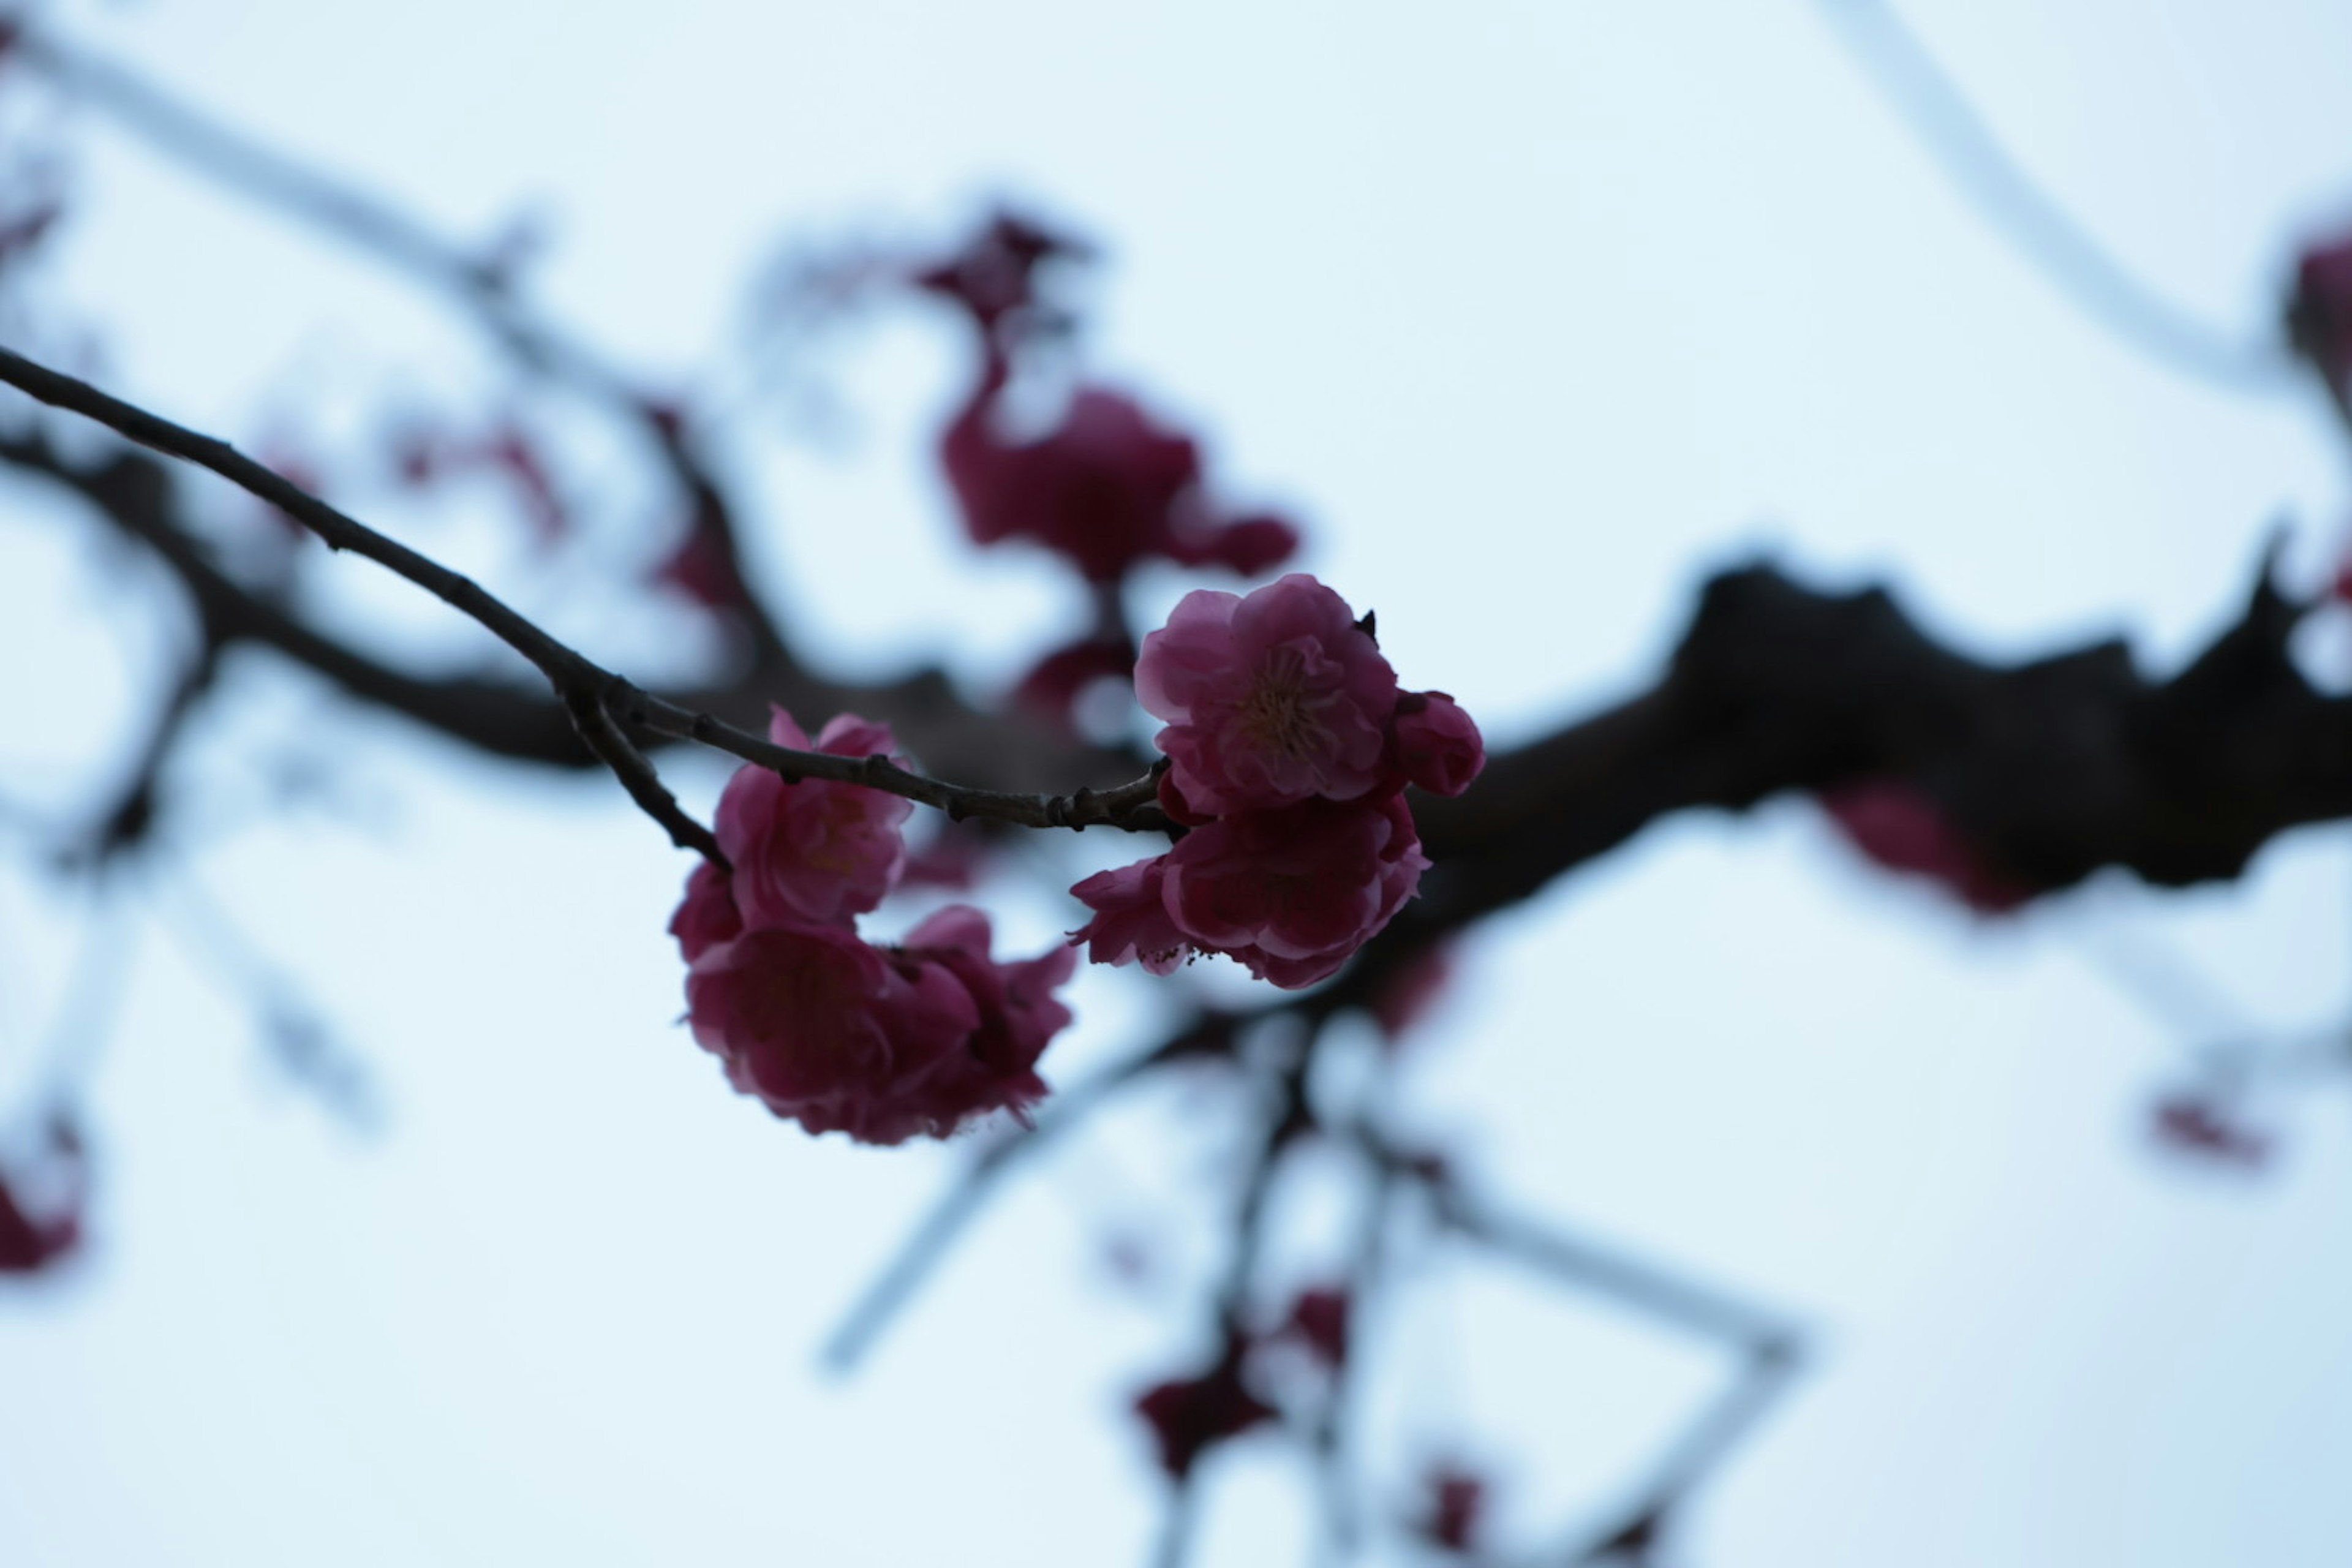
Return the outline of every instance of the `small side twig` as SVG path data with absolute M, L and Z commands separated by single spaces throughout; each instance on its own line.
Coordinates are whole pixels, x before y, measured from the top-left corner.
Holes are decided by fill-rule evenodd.
M 361 554 L 419 586 L 480 625 L 542 672 L 579 722 L 585 705 L 605 713 L 605 722 L 697 742 L 773 770 L 791 782 L 817 778 L 881 790 L 945 811 L 953 818 L 985 817 L 1038 829 L 1108 826 L 1129 831 L 1165 831 L 1169 822 L 1157 805 L 1156 779 L 1150 774 L 1108 791 L 1055 795 L 974 789 L 917 774 L 882 755 L 856 758 L 790 749 L 641 689 L 560 641 L 474 581 L 362 524 L 215 437 L 206 437 L 2 348 L 0 380 L 47 404 L 89 417 L 134 442 L 206 468 L 295 518 L 331 547 Z M 656 798 L 644 795 L 650 768 L 635 771 L 634 745 L 616 752 L 598 751 L 629 791 L 676 837 L 680 814 L 656 781 Z

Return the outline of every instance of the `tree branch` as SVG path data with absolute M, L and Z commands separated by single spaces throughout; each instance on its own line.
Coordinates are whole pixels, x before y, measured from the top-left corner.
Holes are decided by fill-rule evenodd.
M 644 691 L 561 642 L 470 579 L 366 527 L 222 441 L 198 434 L 2 348 L 0 380 L 46 403 L 89 417 L 133 441 L 208 469 L 295 518 L 332 548 L 360 554 L 423 588 L 480 625 L 541 670 L 572 714 L 592 705 L 627 725 L 716 748 L 776 771 L 790 783 L 814 777 L 883 790 L 945 811 L 953 818 L 983 817 L 1031 827 L 1113 826 L 1130 831 L 1164 831 L 1168 823 L 1156 804 L 1156 780 L 1149 775 L 1101 794 L 1085 786 L 1069 795 L 1028 795 L 958 785 L 911 773 L 882 756 L 851 758 L 781 747 L 703 712 Z M 643 783 L 619 760 L 623 784 L 635 795 Z M 669 829 L 672 821 L 657 809 L 655 817 Z

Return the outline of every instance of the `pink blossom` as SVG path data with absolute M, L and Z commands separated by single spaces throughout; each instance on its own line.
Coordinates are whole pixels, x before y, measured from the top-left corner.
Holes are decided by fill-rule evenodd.
M 1165 855 L 1090 878 L 1072 889 L 1097 915 L 1073 940 L 1090 944 L 1094 963 L 1139 963 L 1155 974 L 1171 972 L 1186 952 L 1228 954 L 1278 987 L 1296 990 L 1326 978 L 1388 922 L 1416 889 L 1425 860 L 1409 810 L 1394 795 L 1375 801 L 1306 803 L 1219 819 L 1194 830 Z
M 1214 1445 L 1276 1417 L 1277 1412 L 1250 1391 L 1243 1380 L 1241 1347 L 1234 1347 L 1203 1375 L 1161 1383 L 1139 1396 L 1134 1406 L 1156 1436 L 1161 1468 L 1174 1479 L 1187 1477 L 1202 1453 Z
M 1002 323 L 1035 304 L 1035 272 L 1040 264 L 1055 258 L 1085 257 L 1090 247 L 1023 216 L 1002 211 L 986 223 L 960 251 L 942 261 L 915 273 L 911 280 L 918 288 L 948 300 L 967 310 L 982 331 L 995 332 Z
M 2184 1092 L 2163 1099 L 2153 1109 L 2151 1130 L 2158 1140 L 2176 1152 L 2251 1172 L 2267 1166 L 2275 1152 L 2273 1138 L 2239 1120 L 2227 1106 L 2201 1094 Z
M 1304 1344 L 1325 1367 L 1337 1369 L 1347 1362 L 1351 1315 L 1351 1295 L 1345 1287 L 1328 1286 L 1305 1289 L 1296 1298 L 1282 1332 Z
M 1452 1553 L 1467 1553 L 1475 1548 L 1486 1511 L 1488 1486 L 1483 1478 L 1454 1464 L 1442 1464 L 1433 1468 L 1423 1479 L 1428 1496 L 1427 1508 L 1419 1532 L 1431 1544 Z
M 727 540 L 716 525 L 698 519 L 689 529 L 671 555 L 653 569 L 652 581 L 677 592 L 707 609 L 727 611 L 741 609 L 749 601 Z
M 1293 574 L 1244 597 L 1204 589 L 1185 595 L 1164 627 L 1145 637 L 1135 672 L 1139 700 L 1165 723 L 1156 743 L 1173 762 L 1165 782 L 1195 813 L 1213 815 L 1289 805 L 1313 796 L 1349 801 L 1383 783 L 1383 759 L 1398 694 L 1395 673 L 1340 596 L 1307 574 Z
M 842 1130 L 859 1142 L 891 1145 L 921 1131 L 940 1137 L 953 1130 L 956 1118 L 942 1114 L 929 1080 L 961 1068 L 957 1057 L 981 1020 L 973 999 L 948 971 L 935 964 L 897 964 L 844 927 L 827 926 L 767 926 L 707 950 L 694 962 L 687 984 L 690 1025 L 698 1045 L 719 1056 L 737 1089 L 759 1097 L 777 1116 L 797 1121 L 812 1134 Z
M 1459 796 L 1484 769 L 1485 754 L 1482 737 L 1475 722 L 1445 692 L 1429 691 L 1400 694 L 1395 709 L 1392 731 L 1394 764 L 1408 782 L 1433 795 Z
M 1118 965 L 1139 962 L 1149 973 L 1164 975 L 1172 972 L 1183 960 L 1192 944 L 1169 914 L 1164 895 L 1165 855 L 1097 874 L 1074 886 L 1072 894 L 1096 912 L 1096 918 L 1073 935 L 1073 942 L 1090 944 L 1089 960 L 1094 963 Z
M 2299 258 L 2295 290 L 2290 307 L 2288 320 L 2298 347 L 2330 382 L 2341 384 L 2352 379 L 2352 235 L 2312 247 Z
M 742 931 L 742 919 L 735 905 L 729 876 L 709 861 L 699 861 L 688 877 L 685 897 L 668 926 L 669 932 L 678 941 L 683 956 L 690 965 L 712 946 L 735 939 Z
M 1135 650 L 1124 638 L 1087 637 L 1056 649 L 1045 656 L 1024 676 L 1013 692 L 1013 701 L 1066 733 L 1076 733 L 1076 720 L 1079 699 L 1099 682 L 1118 680 L 1122 693 L 1134 665 Z
M 754 927 L 793 921 L 846 925 L 856 914 L 874 910 L 897 882 L 906 858 L 900 826 L 913 810 L 910 801 L 862 786 L 813 779 L 792 784 L 769 769 L 749 765 L 739 770 L 722 792 L 714 824 L 719 842 L 734 866 L 733 897 L 745 922 Z M 888 728 L 847 713 L 835 717 L 813 743 L 786 712 L 777 708 L 772 717 L 768 738 L 777 745 L 852 757 L 887 754 L 896 747 Z
M 1200 951 L 1225 952 L 1278 987 L 1295 990 L 1326 978 L 1385 926 L 1416 889 L 1421 872 L 1428 867 L 1411 815 L 1401 798 L 1391 795 L 1375 802 L 1305 801 L 1294 806 L 1224 818 L 1190 833 L 1168 855 L 1163 900 L 1174 923 Z
M 1048 1041 L 1070 1026 L 1070 1012 L 1053 994 L 1077 966 L 1077 954 L 1066 946 L 1018 963 L 999 963 L 988 956 L 988 917 L 965 902 L 954 902 L 907 933 L 905 956 L 940 964 L 963 984 L 982 1016 L 967 1044 L 972 1060 L 988 1072 L 1018 1080 L 1024 1103 L 1045 1098 L 1045 1087 L 1031 1071 Z M 1014 1095 L 1007 1090 L 1007 1106 Z
M 1937 804 L 1918 787 L 1897 778 L 1866 780 L 1821 793 L 1821 804 L 1852 843 L 1871 859 L 1892 870 L 1926 877 L 1938 882 L 1980 914 L 2011 912 L 2032 900 L 2034 891 L 1992 866 L 1959 833 Z
M 1160 427 L 1131 395 L 1105 386 L 1082 384 L 1072 395 L 1057 426 L 1033 441 L 1010 441 L 996 425 L 1010 366 L 992 349 L 982 381 L 941 437 L 941 462 L 971 539 L 982 545 L 1023 537 L 1061 554 L 1090 581 L 1113 582 L 1148 558 L 1167 558 L 1189 565 L 1221 565 L 1246 574 L 1265 570 L 1296 552 L 1298 531 L 1287 522 L 1265 515 L 1221 521 L 1204 487 L 1201 452 L 1192 437 Z
M 1455 967 L 1451 948 L 1435 944 L 1414 956 L 1377 987 L 1370 999 L 1370 1011 L 1385 1039 L 1393 1044 L 1420 1024 L 1452 982 Z
M 40 1173 L 46 1185 L 58 1189 L 49 1200 L 34 1206 L 0 1174 L 0 1275 L 31 1275 L 51 1268 L 77 1249 L 82 1239 L 82 1210 L 87 1192 L 87 1173 L 81 1142 L 72 1127 L 61 1122 L 52 1126 L 48 1139 L 47 1168 Z

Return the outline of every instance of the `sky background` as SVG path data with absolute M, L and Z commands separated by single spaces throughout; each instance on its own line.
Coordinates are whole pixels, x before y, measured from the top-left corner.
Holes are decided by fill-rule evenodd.
M 1037 563 L 963 543 L 928 451 L 967 366 L 942 318 L 895 310 L 793 351 L 844 413 L 825 427 L 742 394 L 751 281 L 772 257 L 891 236 L 947 237 L 994 195 L 1018 196 L 1104 243 L 1086 347 L 1095 365 L 1205 432 L 1228 489 L 1301 514 L 1315 571 L 1379 621 L 1406 684 L 1448 689 L 1506 745 L 1645 682 L 1708 569 L 1765 553 L 1820 584 L 1890 581 L 1933 632 L 1988 658 L 2129 633 L 2150 669 L 2169 668 L 2240 604 L 2266 531 L 2292 523 L 2296 580 L 2318 582 L 2347 525 L 2344 439 L 2305 389 L 2226 390 L 2181 375 L 2085 319 L 1952 191 L 1810 4 L 751 5 L 145 3 L 55 6 L 58 25 L 211 109 L 470 237 L 544 213 L 543 299 L 657 383 L 724 389 L 730 467 L 768 508 L 754 562 L 806 648 L 851 674 L 940 658 L 984 693 L 1078 620 L 1076 589 Z M 559 783 L 475 760 L 258 660 L 238 662 L 185 763 L 192 804 L 168 857 L 102 906 L 13 846 L 0 874 L 0 1109 L 46 1070 L 82 969 L 117 995 L 90 1100 L 101 1174 L 92 1254 L 68 1279 L 0 1292 L 0 1561 L 16 1564 L 1140 1563 L 1160 1490 L 1126 1399 L 1201 1353 L 1195 1295 L 1236 1120 L 1216 1082 L 1163 1084 L 1013 1188 L 858 1378 L 817 1372 L 822 1335 L 966 1152 L 813 1142 L 731 1095 L 686 1035 L 667 918 L 687 865 L 602 779 Z M 1675 820 L 1489 926 L 1411 1059 L 1402 1106 L 1498 1194 L 1801 1316 L 1817 1331 L 1814 1368 L 1690 1520 L 1683 1557 L 1702 1565 L 2339 1564 L 2352 1547 L 2352 1159 L 2340 1081 L 2268 1107 L 2284 1152 L 2259 1181 L 2158 1158 L 2146 1108 L 2219 1029 L 2313 1035 L 2344 1024 L 2352 847 L 2338 828 L 2284 837 L 2234 886 L 2158 897 L 2106 881 L 1992 925 L 1863 867 L 1801 801 Z M 2352 212 L 2352 7 L 1914 0 L 1902 10 L 2038 177 L 2149 284 L 2230 338 L 2265 340 L 2297 241 Z M 203 429 L 359 457 L 388 402 L 495 407 L 499 386 L 467 325 L 366 262 L 238 203 L 91 117 L 74 128 L 79 201 L 40 286 L 44 331 L 94 324 L 111 387 Z M 1706 1347 L 1439 1250 L 1376 1322 L 1375 1476 L 1454 1453 L 1499 1474 L 1501 1540 L 1529 1545 L 1601 1522 L 1723 1371 Z M 178 627 L 152 572 L 56 497 L 8 479 L 0 523 L 0 792 L 41 812 L 84 805 L 121 763 Z M 635 672 L 675 667 L 693 628 L 535 562 L 485 493 L 434 514 L 353 480 L 352 504 Z M 354 1134 L 273 1072 L 216 955 L 228 930 L 304 988 L 373 1074 L 383 1127 Z M 1296 1457 L 1254 1439 L 1212 1466 L 1202 1564 L 1297 1562 L 1310 1522 Z M 420 661 L 486 659 L 480 637 L 361 562 L 308 564 L 319 613 Z M 567 437 L 593 550 L 645 552 L 648 502 L 630 454 L 581 417 Z M 1158 994 L 1131 975 L 1089 972 L 1047 1071 L 1064 1083 L 1148 1037 Z M 1039 951 L 1076 920 L 1068 875 L 986 899 L 1012 951 Z M 2200 978 L 2232 1016 L 2193 1017 L 2117 982 L 2117 951 Z M 1151 1235 L 1160 1272 L 1126 1288 L 1102 1264 L 1107 1237 Z M 326 767 L 322 801 L 271 808 L 260 784 L 289 766 Z M 2352 676 L 2352 632 L 2315 626 L 2307 652 L 2326 679 Z M 1321 1199 L 1303 1189 L 1285 1230 L 1309 1268 Z M 723 771 L 679 763 L 680 786 L 707 807 Z

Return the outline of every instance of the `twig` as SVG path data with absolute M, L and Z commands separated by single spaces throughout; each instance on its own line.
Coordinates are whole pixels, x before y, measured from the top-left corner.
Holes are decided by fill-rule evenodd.
M 985 817 L 1039 829 L 1107 825 L 1129 831 L 1164 831 L 1169 824 L 1157 805 L 1156 779 L 1149 775 L 1104 793 L 1083 788 L 1068 795 L 1027 795 L 961 786 L 912 773 L 883 756 L 856 758 L 784 748 L 712 717 L 644 691 L 563 644 L 474 582 L 355 521 L 217 438 L 201 435 L 2 348 L 0 380 L 44 402 L 89 417 L 133 441 L 203 467 L 278 508 L 317 533 L 331 548 L 351 551 L 388 568 L 468 616 L 538 668 L 577 719 L 586 704 L 627 725 L 704 744 L 772 769 L 793 783 L 814 777 L 880 790 L 946 811 L 951 818 Z M 626 758 L 605 757 L 635 797 L 643 784 Z M 667 830 L 674 825 L 663 811 L 648 806 Z
M 968 1226 L 1016 1163 L 1034 1157 L 1116 1093 L 1162 1064 L 1214 1051 L 1234 1027 L 1230 1017 L 1211 1014 L 1159 1046 L 1054 1097 L 1055 1108 L 1031 1128 L 987 1149 L 906 1239 L 883 1269 L 846 1311 L 820 1352 L 823 1363 L 838 1373 L 854 1371 Z
M 2231 342 L 2179 310 L 2137 279 L 2026 172 L 1918 37 L 1883 0 L 1816 0 L 1851 56 L 1952 184 L 2059 291 L 2116 335 L 2178 372 L 2238 392 L 2281 392 L 2293 384 L 2294 365 L 2278 349 Z

